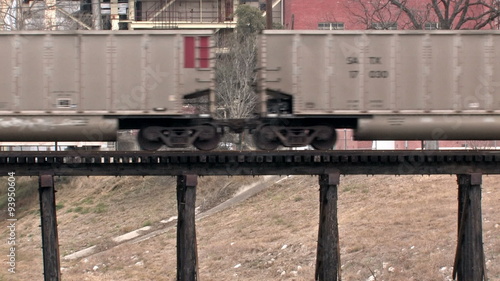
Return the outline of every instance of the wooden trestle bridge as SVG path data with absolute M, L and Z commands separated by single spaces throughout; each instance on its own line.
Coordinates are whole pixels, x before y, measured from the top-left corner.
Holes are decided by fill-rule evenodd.
M 338 186 L 341 174 L 383 174 L 406 175 L 457 174 L 459 193 L 457 247 L 453 275 L 460 281 L 478 281 L 487 280 L 482 237 L 481 188 L 483 174 L 500 174 L 500 151 L 425 151 L 251 151 L 177 152 L 169 151 L 147 152 L 103 152 L 99 151 L 41 152 L 1 152 L 0 157 L 0 170 L 5 175 L 12 171 L 18 176 L 39 176 L 39 184 L 44 268 L 44 280 L 61 281 L 54 180 L 53 176 L 97 176 L 107 175 L 122 176 L 127 175 L 144 176 L 148 175 L 177 176 L 178 221 L 177 234 L 177 281 L 193 281 L 198 279 L 197 253 L 195 219 L 195 205 L 197 177 L 207 175 L 318 175 L 320 188 L 320 212 L 315 280 L 326 281 L 340 280 L 340 252 L 337 213 Z

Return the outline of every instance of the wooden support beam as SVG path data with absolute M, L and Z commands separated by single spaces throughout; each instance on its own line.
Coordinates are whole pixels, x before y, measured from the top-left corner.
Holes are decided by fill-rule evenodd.
M 59 251 L 58 236 L 56 212 L 55 193 L 53 177 L 52 175 L 39 175 L 39 187 L 40 203 L 41 223 L 42 243 L 43 253 L 44 275 L 44 281 L 57 281 L 61 280 L 60 267 L 60 258 Z
M 194 281 L 198 279 L 198 269 L 197 244 L 195 224 L 195 209 L 196 195 L 197 175 L 182 175 L 177 177 L 177 192 L 178 212 L 177 235 L 177 281 Z
M 324 174 L 319 176 L 320 192 L 320 218 L 318 236 L 317 257 L 315 279 L 317 281 L 337 281 L 340 276 L 340 252 L 337 211 L 338 187 L 340 179 L 340 174 L 338 173 Z
M 481 281 L 486 280 L 486 275 L 482 234 L 481 188 L 482 178 L 482 174 L 459 174 L 457 177 L 459 187 L 458 198 L 458 237 L 453 274 L 453 278 L 459 281 Z

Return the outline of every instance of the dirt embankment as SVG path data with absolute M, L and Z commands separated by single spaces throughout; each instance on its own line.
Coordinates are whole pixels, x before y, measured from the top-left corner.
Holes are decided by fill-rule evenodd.
M 339 223 L 343 280 L 450 280 L 456 243 L 457 189 L 455 176 L 412 177 L 377 176 L 373 177 L 351 176 L 342 178 L 339 190 Z M 176 265 L 175 228 L 141 242 L 113 244 L 111 238 L 141 227 L 150 226 L 152 231 L 165 227 L 160 221 L 176 215 L 175 177 L 99 177 L 83 178 L 61 179 L 57 194 L 59 233 L 61 256 L 98 244 L 99 253 L 77 260 L 62 260 L 63 280 L 175 280 Z M 316 177 L 303 176 L 287 178 L 275 183 L 242 203 L 203 218 L 197 223 L 200 280 L 313 280 L 314 273 L 318 217 L 318 181 Z M 30 187 L 28 179 L 26 200 L 17 227 L 18 243 L 16 275 L 9 274 L 6 267 L 0 273 L 0 280 L 42 280 L 42 264 L 36 180 Z M 489 280 L 500 280 L 500 176 L 485 176 L 483 187 L 483 236 Z M 203 177 L 199 182 L 197 201 L 201 211 L 208 210 L 232 197 L 240 187 L 251 184 L 254 179 L 250 177 Z M 2 221 L 0 237 L 7 237 L 6 224 Z M 0 245 L 0 252 L 8 253 L 7 242 Z

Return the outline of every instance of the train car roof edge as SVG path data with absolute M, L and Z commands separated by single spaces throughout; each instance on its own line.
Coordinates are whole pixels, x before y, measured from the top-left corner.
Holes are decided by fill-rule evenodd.
M 179 34 L 186 35 L 211 35 L 215 32 L 212 30 L 201 29 L 199 30 L 122 30 L 118 31 L 104 30 L 85 30 L 63 31 L 42 31 L 38 30 L 8 31 L 0 31 L 0 36 L 25 35 L 90 35 L 104 35 L 102 36 L 114 35 L 118 36 L 123 35 L 139 35 L 143 34 L 154 35 L 175 35 Z
M 291 34 L 316 35 L 329 34 L 336 35 L 334 34 L 343 35 L 361 35 L 365 34 L 370 35 L 393 35 L 391 34 L 410 35 L 414 34 L 417 35 L 426 34 L 447 35 L 445 34 L 453 35 L 458 34 L 469 35 L 492 34 L 500 34 L 500 30 L 264 30 L 261 34 L 280 34 L 284 35 Z

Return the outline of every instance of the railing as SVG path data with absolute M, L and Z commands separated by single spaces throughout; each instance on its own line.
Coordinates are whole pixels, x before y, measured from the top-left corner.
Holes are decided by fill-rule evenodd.
M 143 21 L 156 22 L 156 28 L 163 29 L 172 29 L 177 28 L 179 23 L 221 23 L 227 21 L 232 21 L 232 17 L 227 18 L 223 15 L 222 10 L 217 7 L 210 9 L 202 10 L 198 5 L 198 9 L 190 7 L 196 7 L 195 2 L 182 2 L 184 6 L 178 6 L 175 0 L 168 1 L 148 2 L 148 8 L 140 13 L 137 17 Z

